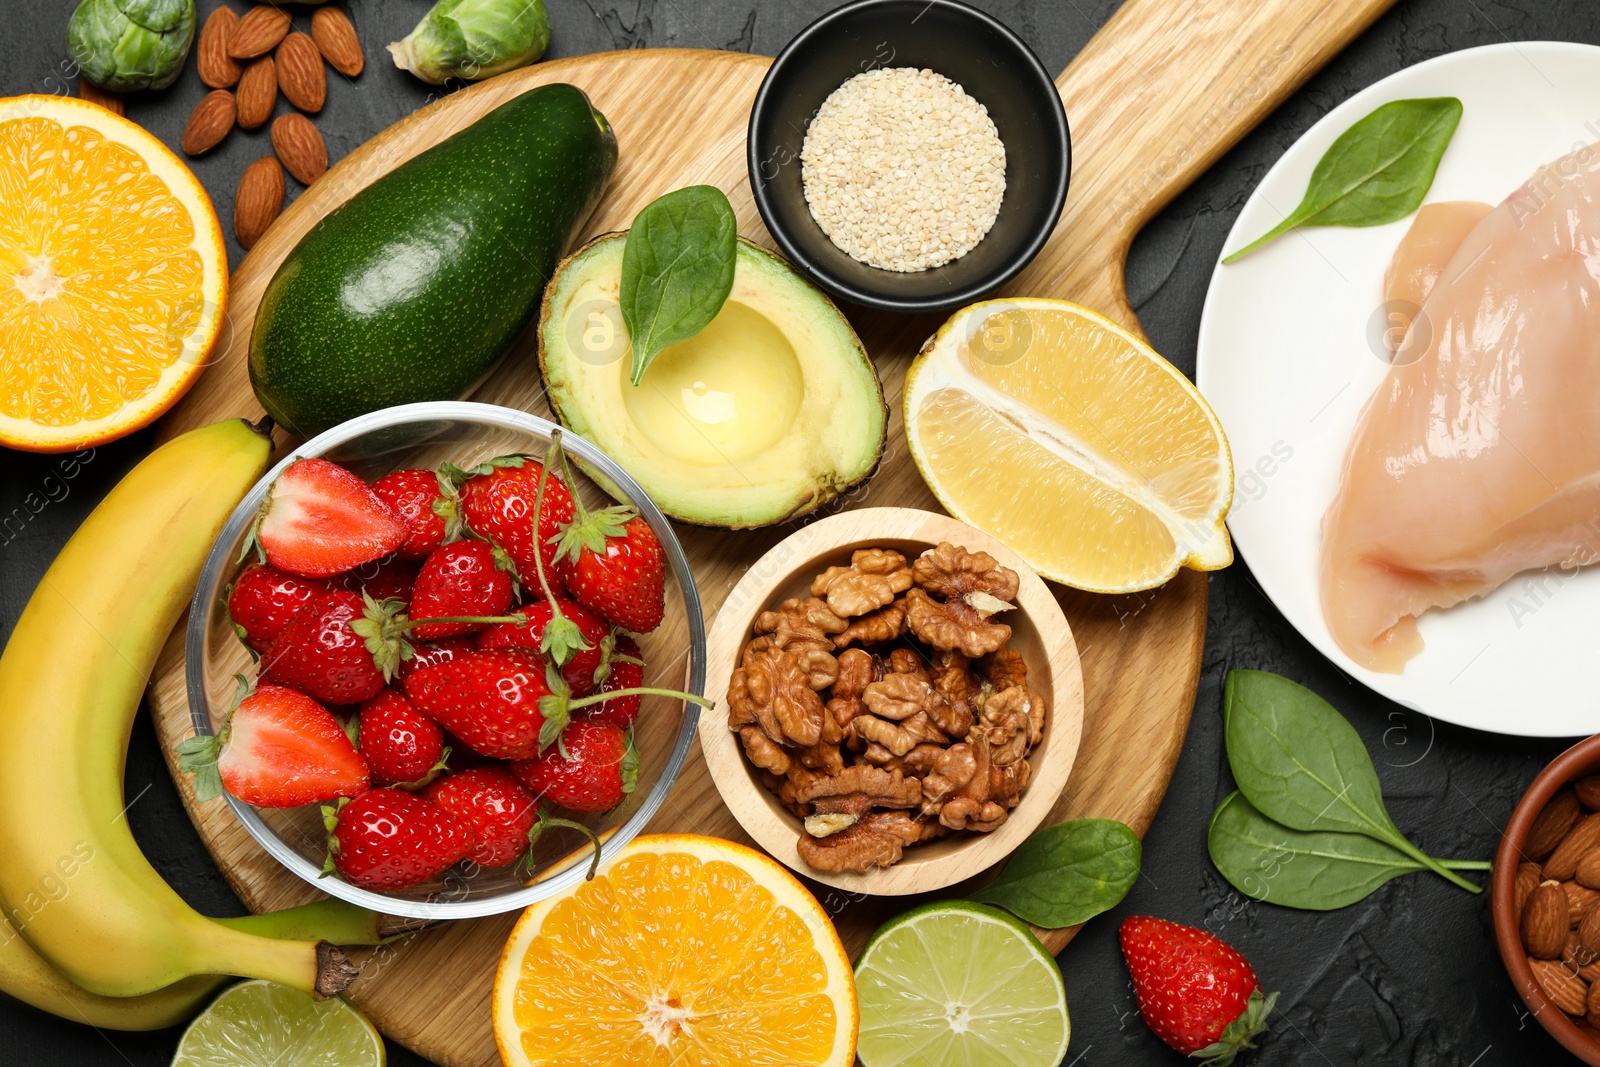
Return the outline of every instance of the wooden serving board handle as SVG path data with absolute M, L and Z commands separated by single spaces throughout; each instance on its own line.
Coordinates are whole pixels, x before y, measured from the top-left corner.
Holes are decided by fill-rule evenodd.
M 1132 239 L 1146 221 L 1204 171 L 1339 50 L 1393 4 L 1394 0 L 1157 0 L 1128 0 L 1056 80 L 1071 126 L 1073 155 L 1071 187 L 1055 240 L 1010 289 L 1021 294 L 1068 295 L 1138 332 L 1139 323 L 1126 299 L 1122 269 Z

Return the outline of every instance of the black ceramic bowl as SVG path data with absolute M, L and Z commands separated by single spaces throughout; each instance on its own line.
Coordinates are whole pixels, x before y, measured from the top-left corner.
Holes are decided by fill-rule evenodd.
M 757 94 L 750 120 L 747 151 L 751 185 L 763 221 L 786 256 L 822 288 L 843 300 L 896 313 L 942 311 L 972 302 L 1012 278 L 1033 259 L 1053 231 L 1064 204 L 1070 172 L 1070 136 L 1062 102 L 1049 73 L 1022 39 L 995 18 L 955 0 L 858 0 L 826 14 L 806 28 L 776 57 Z M 1006 149 L 1006 190 L 995 224 L 973 251 L 941 267 L 913 273 L 883 270 L 855 261 L 835 245 L 812 218 L 802 191 L 800 155 L 808 125 L 823 101 L 848 78 L 877 67 L 924 67 L 954 80 L 986 108 Z

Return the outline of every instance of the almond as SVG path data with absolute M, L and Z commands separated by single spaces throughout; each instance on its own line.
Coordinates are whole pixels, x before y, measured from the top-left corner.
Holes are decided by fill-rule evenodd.
M 1529 964 L 1538 987 L 1555 1007 L 1571 1015 L 1583 1015 L 1587 1010 L 1590 989 L 1580 977 L 1559 961 L 1529 958 Z
M 278 46 L 290 29 L 291 16 L 288 11 L 269 4 L 262 4 L 251 7 L 232 29 L 227 46 L 228 56 L 237 59 L 252 59 L 265 55 Z
M 275 119 L 271 131 L 271 139 L 278 158 L 288 172 L 303 184 L 309 185 L 326 172 L 328 164 L 325 142 L 316 127 L 302 115 L 290 112 Z
M 1529 893 L 1543 880 L 1541 870 L 1537 863 L 1525 862 L 1518 866 L 1513 883 L 1513 914 L 1520 916 Z
M 1533 822 L 1523 849 L 1524 857 L 1533 860 L 1543 860 L 1556 849 L 1582 816 L 1578 799 L 1573 791 L 1564 789 L 1553 796 Z
M 1530 893 L 1521 914 L 1519 928 L 1524 948 L 1530 956 L 1546 959 L 1557 959 L 1565 947 L 1570 926 L 1568 919 L 1568 902 L 1559 882 L 1546 880 Z
M 262 125 L 270 118 L 276 102 L 278 90 L 277 76 L 272 56 L 265 56 L 247 65 L 236 89 L 238 105 L 238 124 L 244 129 L 254 129 Z
M 321 110 L 325 102 L 327 86 L 321 53 L 311 38 L 305 34 L 296 32 L 286 37 L 276 52 L 277 75 L 280 89 L 291 104 L 303 111 L 314 113 Z
M 1580 884 L 1593 889 L 1600 889 L 1600 848 L 1596 848 L 1585 854 L 1579 861 L 1574 877 Z
M 219 144 L 234 127 L 237 116 L 237 108 L 234 94 L 225 89 L 216 89 L 206 95 L 195 108 L 187 121 L 181 136 L 180 146 L 187 155 L 195 156 L 205 153 Z
M 1600 909 L 1592 908 L 1584 914 L 1574 934 L 1579 940 L 1589 958 L 1583 962 L 1586 966 L 1589 961 L 1600 959 Z
M 1579 860 L 1585 855 L 1600 845 L 1600 814 L 1590 814 L 1577 823 L 1544 864 L 1545 878 L 1560 881 L 1566 881 L 1574 877 Z
M 1577 926 L 1588 911 L 1592 910 L 1596 902 L 1600 900 L 1600 892 L 1581 885 L 1575 881 L 1568 881 L 1561 884 L 1569 899 L 1569 921 L 1572 926 Z
M 1577 931 L 1572 931 L 1568 936 L 1559 959 L 1582 977 L 1584 968 L 1590 966 L 1600 959 L 1600 952 L 1586 946 Z
M 212 88 L 231 88 L 239 81 L 243 68 L 228 52 L 229 43 L 240 20 L 234 9 L 223 5 L 208 17 L 201 31 L 196 47 L 197 69 L 202 82 Z
M 1580 803 L 1586 808 L 1592 811 L 1600 810 L 1600 775 L 1590 775 L 1574 783 L 1573 789 Z
M 237 187 L 234 204 L 234 223 L 237 239 L 242 247 L 249 251 L 282 210 L 286 187 L 283 170 L 276 157 L 266 156 L 256 160 L 246 168 Z
M 311 36 L 323 56 L 334 69 L 350 78 L 359 75 L 364 67 L 364 55 L 354 27 L 348 15 L 341 9 L 330 6 L 316 8 L 311 21 Z
M 102 107 L 120 116 L 125 116 L 125 105 L 121 94 L 99 88 L 80 75 L 78 83 L 79 96 L 84 100 Z
M 1591 1026 L 1600 1026 L 1600 991 L 1591 986 L 1586 1005 L 1586 1017 Z
M 1577 974 L 1585 981 L 1592 984 L 1600 979 L 1600 961 L 1579 967 Z

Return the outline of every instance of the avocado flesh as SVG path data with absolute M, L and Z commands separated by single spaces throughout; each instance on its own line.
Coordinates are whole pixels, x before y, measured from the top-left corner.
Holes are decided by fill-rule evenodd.
M 564 424 L 600 447 L 639 482 L 666 514 L 685 522 L 733 528 L 764 526 L 807 513 L 870 477 L 882 456 L 887 412 L 876 370 L 847 320 L 825 296 L 775 255 L 740 239 L 732 291 L 721 313 L 695 337 L 659 352 L 636 387 L 630 381 L 631 353 L 619 303 L 624 232 L 594 239 L 562 264 L 547 293 L 540 328 L 540 362 L 552 409 Z

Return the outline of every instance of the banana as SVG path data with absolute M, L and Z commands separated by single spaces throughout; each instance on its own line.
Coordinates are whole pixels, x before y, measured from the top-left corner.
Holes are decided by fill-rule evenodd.
M 9 922 L 61 975 L 90 993 L 119 998 L 147 994 L 198 975 L 232 974 L 276 981 L 314 994 L 333 995 L 356 973 L 345 955 L 326 941 L 274 939 L 207 918 L 190 908 L 147 862 L 123 818 L 122 774 L 131 725 L 161 646 L 183 612 L 210 546 L 232 510 L 267 467 L 270 441 L 239 419 L 193 430 L 161 446 L 132 470 L 94 510 L 56 558 L 24 610 L 0 658 L 0 736 L 8 752 L 0 764 L 0 896 Z
M 66 979 L 32 949 L 4 917 L 0 914 L 0 991 L 39 1009 L 94 1028 L 134 1031 L 162 1029 L 187 1020 L 228 978 L 221 975 L 191 976 L 156 991 L 135 997 L 106 997 L 88 993 Z M 339 944 L 376 944 L 381 941 L 376 914 L 332 899 L 297 908 L 220 922 L 275 938 L 321 938 Z

